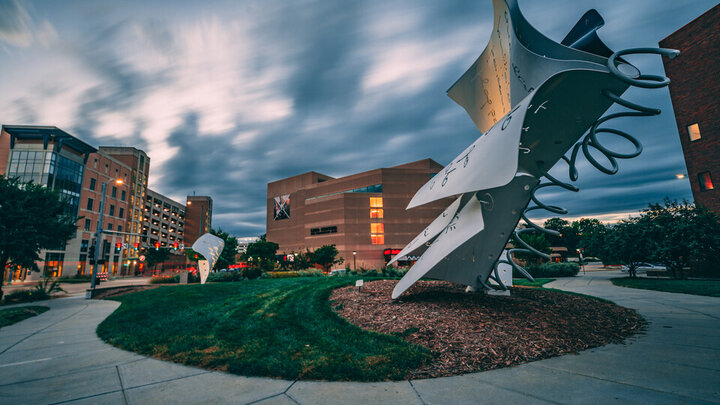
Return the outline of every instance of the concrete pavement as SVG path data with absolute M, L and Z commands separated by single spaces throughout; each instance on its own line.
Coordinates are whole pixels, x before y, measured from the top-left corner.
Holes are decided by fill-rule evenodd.
M 137 404 L 160 403 L 185 404 L 211 403 L 306 404 L 338 403 L 389 404 L 562 403 L 720 403 L 720 298 L 703 297 L 615 287 L 607 280 L 620 272 L 595 272 L 554 282 L 548 286 L 601 297 L 637 310 L 650 321 L 648 332 L 630 339 L 625 345 L 609 345 L 580 353 L 526 364 L 510 368 L 437 379 L 374 383 L 288 381 L 272 379 L 243 377 L 164 362 L 117 349 L 102 342 L 95 334 L 96 326 L 118 306 L 112 301 L 87 301 L 82 296 L 40 302 L 52 308 L 48 312 L 0 330 L 0 403 L 37 404 L 65 403 L 78 404 Z

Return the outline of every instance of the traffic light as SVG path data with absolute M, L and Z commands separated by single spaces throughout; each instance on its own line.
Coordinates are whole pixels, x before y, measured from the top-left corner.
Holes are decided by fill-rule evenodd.
M 178 244 L 176 241 L 173 245 L 174 250 L 177 251 L 178 249 Z
M 154 244 L 156 250 L 159 250 L 160 244 L 160 242 L 155 242 L 155 246 Z
M 135 242 L 134 245 L 134 249 L 137 251 L 139 248 L 139 242 Z
M 117 242 L 119 243 L 116 243 L 116 252 L 119 252 L 120 251 L 122 247 L 122 243 L 121 242 Z
M 92 262 L 94 260 L 95 256 L 95 245 L 91 245 L 88 250 L 88 254 L 89 260 Z

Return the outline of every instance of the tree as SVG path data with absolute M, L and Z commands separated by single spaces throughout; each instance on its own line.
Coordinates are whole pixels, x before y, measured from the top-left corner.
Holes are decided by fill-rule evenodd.
M 16 178 L 10 179 L 0 174 L 0 301 L 3 297 L 2 286 L 5 269 L 9 263 L 37 270 L 35 260 L 40 260 L 39 253 L 42 249 L 56 248 L 63 245 L 76 234 L 76 217 L 68 215 L 69 205 L 58 193 L 43 186 L 32 183 L 22 183 Z
M 560 218 L 550 218 L 544 222 L 544 228 L 556 231 L 560 233 L 560 236 L 556 236 L 547 234 L 546 238 L 550 245 L 556 247 L 566 247 L 569 252 L 576 252 L 578 245 L 578 232 L 576 228 L 572 226 L 569 222 Z
M 581 219 L 572 223 L 572 227 L 576 230 L 578 237 L 577 248 L 584 248 L 584 257 L 603 257 L 605 249 L 605 239 L 607 232 L 607 227 L 598 220 L 596 219 L 581 218 Z
M 652 244 L 651 259 L 663 263 L 674 278 L 686 278 L 685 269 L 691 267 L 698 269 L 711 266 L 716 266 L 720 257 L 720 217 L 703 207 L 699 207 L 684 201 L 680 203 L 666 199 L 663 204 L 650 204 L 648 209 L 645 209 L 638 220 L 647 230 L 647 234 Z
M 230 265 L 235 264 L 235 256 L 237 252 L 238 243 L 236 237 L 232 236 L 225 232 L 220 229 L 217 230 L 211 229 L 210 233 L 223 239 L 224 243 L 224 247 L 215 265 L 215 268 L 228 268 Z
M 246 258 L 262 259 L 275 261 L 275 257 L 279 246 L 277 243 L 267 241 L 264 233 L 258 241 L 252 243 L 248 245 L 245 255 Z
M 150 248 L 145 252 L 145 260 L 147 265 L 152 268 L 159 263 L 165 262 L 169 257 L 169 249 L 161 247 L 160 249 Z
M 652 250 L 652 244 L 648 236 L 648 230 L 645 223 L 641 223 L 638 218 L 629 218 L 631 219 L 621 221 L 608 229 L 606 240 L 606 251 L 604 255 L 604 260 L 608 262 L 620 263 L 628 266 L 628 273 L 630 277 L 635 277 L 637 268 L 640 263 L 647 260 Z
M 312 252 L 312 261 L 317 264 L 323 267 L 326 272 L 329 271 L 333 264 L 340 264 L 344 262 L 343 257 L 337 258 L 337 256 L 339 253 L 334 243 L 330 245 L 324 245 Z

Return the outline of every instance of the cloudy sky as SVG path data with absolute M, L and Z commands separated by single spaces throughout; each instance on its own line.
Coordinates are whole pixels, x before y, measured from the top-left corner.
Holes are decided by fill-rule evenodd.
M 0 0 L 0 124 L 55 125 L 94 145 L 126 145 L 143 149 L 151 156 L 150 188 L 182 202 L 187 194 L 211 195 L 215 205 L 213 224 L 239 236 L 264 234 L 266 183 L 312 170 L 336 177 L 427 158 L 446 164 L 480 135 L 465 112 L 445 95 L 445 90 L 469 67 L 486 45 L 492 26 L 491 0 L 440 0 L 290 1 L 284 0 L 204 1 Z M 666 110 L 660 117 L 619 120 L 613 125 L 638 135 L 646 149 L 637 159 L 620 162 L 620 174 L 607 176 L 581 162 L 578 193 L 547 192 L 547 201 L 568 207 L 568 217 L 593 216 L 611 220 L 666 198 L 691 198 L 688 180 L 677 180 L 674 174 L 686 172 L 667 90 L 627 91 L 626 98 Z M 598 33 L 611 49 L 657 46 L 657 42 L 715 5 L 716 0 L 519 0 L 522 11 L 535 27 L 558 42 L 588 8 L 596 8 L 607 22 Z M 662 74 L 659 57 L 640 57 L 630 60 L 646 73 Z

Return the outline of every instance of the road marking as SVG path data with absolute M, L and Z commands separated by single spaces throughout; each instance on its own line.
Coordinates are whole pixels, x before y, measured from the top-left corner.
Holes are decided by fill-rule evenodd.
M 14 366 L 26 364 L 39 362 L 51 360 L 53 358 L 44 358 L 42 359 L 32 360 L 20 362 L 4 364 L 0 364 L 0 368 Z

